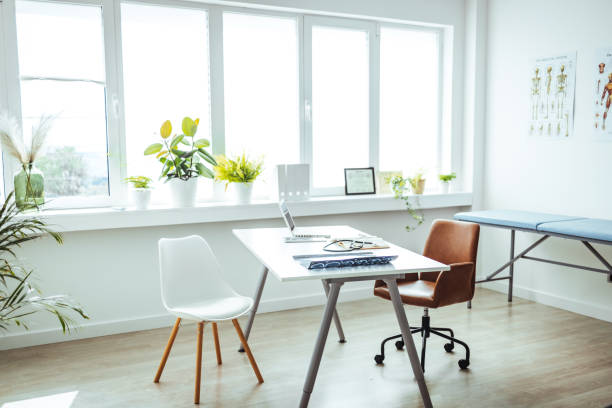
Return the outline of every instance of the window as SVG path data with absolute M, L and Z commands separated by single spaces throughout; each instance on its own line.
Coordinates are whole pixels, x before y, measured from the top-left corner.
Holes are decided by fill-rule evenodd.
M 125 136 L 128 176 L 144 175 L 156 180 L 161 172 L 161 164 L 152 157 L 143 155 L 145 147 L 159 140 L 159 130 L 162 123 L 169 118 L 173 125 L 173 134 L 179 132 L 183 116 L 201 119 L 196 137 L 210 139 L 210 103 L 208 33 L 207 10 L 133 4 L 121 4 L 123 70 L 125 103 Z M 199 192 L 204 196 L 212 192 L 211 182 L 200 181 Z M 167 196 L 160 185 L 154 197 L 158 202 Z
M 109 197 L 109 179 L 106 113 L 106 84 L 101 7 L 69 4 L 57 4 L 29 1 L 16 1 L 17 39 L 23 125 L 26 135 L 34 122 L 42 115 L 57 115 L 47 143 L 46 152 L 36 163 L 45 175 L 45 195 L 53 199 L 76 196 Z
M 439 142 L 439 58 L 438 35 L 437 31 L 428 31 L 382 26 L 380 36 L 380 157 L 379 162 L 381 171 L 403 171 L 403 175 L 411 175 L 421 169 L 431 172 L 431 180 L 440 171 L 439 154 L 440 149 Z
M 265 162 L 264 183 L 258 183 L 259 195 L 266 195 L 275 184 L 272 175 L 275 164 L 298 163 L 300 158 L 299 81 L 297 23 L 296 18 L 242 14 L 230 12 L 223 15 L 224 88 L 225 98 L 225 150 L 227 154 L 233 155 L 247 152 L 251 157 L 263 156 Z
M 50 207 L 65 208 L 129 204 L 125 176 L 146 176 L 156 180 L 153 203 L 169 202 L 168 186 L 158 181 L 162 166 L 153 156 L 144 156 L 144 148 L 159 140 L 159 129 L 164 120 L 172 120 L 173 133 L 180 133 L 183 116 L 199 118 L 198 138 L 210 139 L 212 151 L 232 156 L 244 153 L 255 159 L 263 158 L 265 170 L 254 190 L 256 198 L 273 198 L 276 164 L 307 162 L 311 168 L 311 195 L 343 194 L 344 167 L 371 167 L 384 171 L 402 171 L 406 177 L 423 168 L 429 178 L 448 167 L 451 155 L 450 135 L 446 134 L 453 126 L 442 126 L 442 117 L 449 118 L 448 103 L 442 103 L 442 44 L 445 29 L 371 20 L 306 14 L 176 0 L 141 1 L 121 0 L 0 0 L 0 107 L 21 118 L 26 132 L 41 115 L 57 114 L 44 155 L 36 163 L 45 175 L 45 189 Z M 201 179 L 198 191 L 200 201 L 229 199 L 222 187 L 218 189 L 207 179 Z M 2 174 L 11 175 L 17 165 L 5 154 Z M 12 177 L 4 177 L 5 191 L 11 191 Z
M 318 188 L 340 187 L 344 185 L 344 168 L 369 166 L 369 108 L 370 104 L 369 91 L 370 82 L 369 75 L 369 30 L 314 25 L 311 32 L 312 36 L 311 78 L 312 88 L 312 161 L 313 187 Z

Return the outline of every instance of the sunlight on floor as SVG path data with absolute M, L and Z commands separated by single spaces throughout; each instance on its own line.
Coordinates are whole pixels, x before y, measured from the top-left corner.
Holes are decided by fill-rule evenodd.
M 78 393 L 78 391 L 63 393 L 17 401 L 4 403 L 0 408 L 70 408 Z

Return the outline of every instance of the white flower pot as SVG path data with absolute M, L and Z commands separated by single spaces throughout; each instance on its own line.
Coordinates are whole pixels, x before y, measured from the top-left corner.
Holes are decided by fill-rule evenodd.
M 234 192 L 234 198 L 237 204 L 247 204 L 251 202 L 253 183 L 251 182 L 249 183 L 232 183 L 232 187 Z
M 131 190 L 132 202 L 136 208 L 136 209 L 141 210 L 147 209 L 149 206 L 151 198 L 151 189 L 135 188 Z
M 171 179 L 168 183 L 170 185 L 171 199 L 173 207 L 178 208 L 195 206 L 197 189 L 198 177 L 193 177 L 186 181 L 176 178 Z
M 445 194 L 449 193 L 450 187 L 450 182 L 441 182 L 441 189 L 443 194 Z

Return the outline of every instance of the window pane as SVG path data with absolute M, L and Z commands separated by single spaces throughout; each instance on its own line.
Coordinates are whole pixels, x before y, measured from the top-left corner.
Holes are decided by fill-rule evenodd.
M 328 28 L 314 26 L 312 30 L 312 100 L 313 184 L 315 188 L 341 186 L 345 183 L 343 169 L 349 167 L 367 167 L 369 162 L 369 68 L 368 33 L 360 30 Z
M 143 156 L 143 151 L 149 144 L 159 141 L 159 129 L 164 120 L 172 120 L 173 133 L 180 132 L 182 117 L 201 118 L 196 137 L 210 139 L 209 76 L 207 12 L 203 10 L 188 9 L 134 4 L 121 4 L 122 24 L 123 58 L 126 132 L 127 170 L 129 176 L 145 175 L 156 180 L 161 172 L 161 164 L 151 156 Z M 154 200 L 160 202 L 166 198 L 165 187 L 160 185 L 154 193 Z M 200 193 L 212 191 L 212 183 L 208 179 L 200 181 Z
M 224 33 L 225 142 L 227 154 L 240 154 L 244 152 L 254 157 L 263 156 L 266 169 L 262 178 L 268 183 L 258 183 L 258 195 L 266 195 L 273 186 L 272 174 L 276 164 L 299 162 L 299 105 L 297 29 L 297 21 L 293 18 L 289 18 L 229 13 L 224 13 L 223 21 Z
M 107 147 L 105 113 L 105 86 L 94 83 L 52 81 L 43 80 L 41 81 L 22 81 L 21 85 L 23 122 L 24 129 L 31 129 L 41 115 L 51 112 L 60 112 L 59 116 L 54 122 L 48 138 L 44 156 L 39 159 L 36 164 L 43 171 L 45 178 L 45 196 L 52 197 L 83 195 L 108 195 Z
M 102 25 L 101 20 L 101 9 L 97 7 L 30 1 L 16 1 L 20 76 L 31 76 L 59 77 L 89 79 L 101 81 L 105 80 Z
M 101 11 L 100 7 L 18 1 L 16 5 L 17 15 L 17 27 L 23 125 L 25 136 L 29 137 L 29 131 L 42 115 L 58 115 L 48 136 L 44 155 L 35 162 L 45 175 L 45 195 L 50 198 L 68 196 L 109 196 L 104 66 L 104 58 Z M 43 79 L 32 80 L 23 76 L 35 75 Z
M 439 169 L 438 154 L 439 112 L 438 100 L 439 68 L 438 39 L 436 33 L 392 28 L 381 28 L 380 107 L 380 168 L 384 171 L 403 171 L 405 175 L 410 175 L 422 169 L 434 176 Z

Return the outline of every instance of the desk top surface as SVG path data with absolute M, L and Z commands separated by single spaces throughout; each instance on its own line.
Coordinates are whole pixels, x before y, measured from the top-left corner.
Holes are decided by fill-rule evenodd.
M 367 249 L 377 255 L 398 255 L 397 259 L 386 265 L 380 265 L 309 270 L 292 257 L 296 255 L 310 255 L 329 254 L 322 250 L 326 242 L 285 243 L 283 239 L 289 235 L 288 228 L 256 228 L 254 229 L 234 229 L 233 233 L 261 263 L 267 267 L 280 281 L 292 281 L 314 279 L 330 279 L 339 278 L 372 277 L 408 273 L 412 272 L 445 271 L 450 269 L 448 266 L 408 250 L 389 243 L 390 248 L 380 249 Z M 322 226 L 320 227 L 299 227 L 299 233 L 312 234 L 328 234 L 335 238 L 339 237 L 344 238 L 368 235 L 349 226 Z M 357 256 L 363 251 L 357 250 L 342 254 L 348 257 Z

